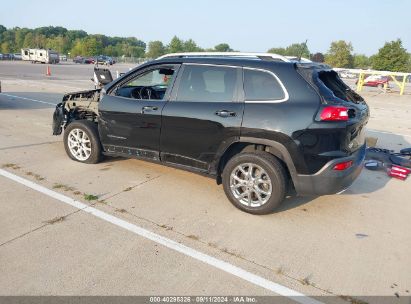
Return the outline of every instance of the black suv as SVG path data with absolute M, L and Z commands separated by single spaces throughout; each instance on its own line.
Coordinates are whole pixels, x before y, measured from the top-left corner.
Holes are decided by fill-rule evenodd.
M 368 107 L 364 99 L 343 83 L 336 73 L 326 65 L 311 63 L 294 62 L 278 55 L 193 55 L 186 54 L 167 56 L 144 64 L 108 84 L 102 89 L 66 94 L 54 113 L 53 134 L 58 135 L 64 130 L 64 144 L 68 156 L 74 160 L 86 163 L 98 163 L 104 155 L 140 158 L 186 169 L 215 177 L 218 184 L 222 183 L 227 196 L 234 205 L 243 210 L 255 214 L 264 214 L 272 211 L 283 201 L 289 187 L 294 187 L 299 195 L 316 195 L 336 193 L 348 188 L 360 173 L 365 155 L 364 129 L 369 117 Z

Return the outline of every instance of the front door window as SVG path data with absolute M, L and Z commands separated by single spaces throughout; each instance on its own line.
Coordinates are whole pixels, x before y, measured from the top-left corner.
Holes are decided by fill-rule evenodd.
M 171 67 L 163 67 L 157 69 L 151 70 L 139 75 L 125 83 L 116 90 L 116 95 L 128 98 L 143 100 L 164 100 L 172 82 L 175 75 L 175 68 Z

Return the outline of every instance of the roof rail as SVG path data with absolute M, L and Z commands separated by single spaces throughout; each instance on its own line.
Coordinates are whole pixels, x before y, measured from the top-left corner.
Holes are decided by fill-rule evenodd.
M 304 63 L 312 63 L 313 61 L 304 57 L 290 56 L 284 56 L 291 61 L 295 62 Z
M 199 57 L 230 57 L 253 58 L 258 58 L 262 60 L 278 61 L 291 62 L 295 61 L 285 56 L 271 53 L 254 53 L 232 52 L 188 52 L 186 53 L 173 53 L 164 55 L 157 58 L 157 59 L 172 58 L 176 58 Z

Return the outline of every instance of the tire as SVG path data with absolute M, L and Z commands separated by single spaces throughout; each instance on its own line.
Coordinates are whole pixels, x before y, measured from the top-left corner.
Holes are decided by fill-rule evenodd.
M 287 174 L 285 169 L 276 157 L 266 152 L 257 151 L 249 153 L 241 153 L 230 159 L 223 170 L 222 181 L 225 193 L 232 204 L 238 208 L 246 212 L 259 215 L 271 213 L 282 203 L 286 195 L 288 180 Z M 248 173 L 250 169 L 254 174 L 251 179 L 247 180 L 247 175 L 244 174 L 244 171 Z M 247 192 L 251 194 L 246 197 L 240 197 Z M 258 179 L 258 174 L 264 171 Z M 243 171 L 239 170 L 240 165 Z M 259 197 L 257 194 L 259 191 Z
M 65 150 L 68 156 L 73 160 L 84 163 L 93 164 L 98 163 L 102 158 L 102 150 L 100 141 L 98 133 L 97 125 L 91 121 L 85 120 L 79 120 L 71 123 L 67 127 L 64 132 L 64 142 Z

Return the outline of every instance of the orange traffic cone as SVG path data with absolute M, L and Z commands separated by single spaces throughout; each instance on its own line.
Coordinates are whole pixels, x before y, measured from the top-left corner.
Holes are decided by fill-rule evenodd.
M 47 76 L 51 76 L 51 71 L 49 66 L 47 66 L 46 75 Z

